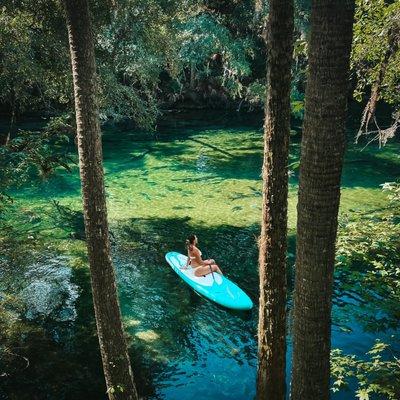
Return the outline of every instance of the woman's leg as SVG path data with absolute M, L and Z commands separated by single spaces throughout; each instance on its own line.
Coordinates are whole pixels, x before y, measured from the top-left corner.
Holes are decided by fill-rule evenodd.
M 195 276 L 200 277 L 204 276 L 211 273 L 209 265 L 205 265 L 205 266 L 196 267 L 194 273 Z
M 212 265 L 207 265 L 201 266 L 196 268 L 194 273 L 195 275 L 195 276 L 199 277 L 210 274 L 212 272 L 216 272 L 222 275 L 223 275 L 222 271 L 220 269 L 217 264 L 210 264 Z
M 222 275 L 223 275 L 223 274 L 218 265 L 216 264 L 212 264 L 211 267 L 214 273 L 215 272 L 216 272 Z

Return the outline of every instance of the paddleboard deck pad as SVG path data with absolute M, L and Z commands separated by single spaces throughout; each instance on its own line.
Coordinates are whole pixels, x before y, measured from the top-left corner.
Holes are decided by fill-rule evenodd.
M 177 252 L 170 252 L 166 254 L 165 258 L 168 263 L 181 279 L 199 294 L 227 308 L 239 310 L 250 310 L 253 306 L 252 301 L 247 294 L 234 283 L 224 276 L 217 273 L 209 274 L 205 276 L 198 277 L 194 275 L 194 269 L 190 266 L 186 268 L 187 256 L 184 255 Z

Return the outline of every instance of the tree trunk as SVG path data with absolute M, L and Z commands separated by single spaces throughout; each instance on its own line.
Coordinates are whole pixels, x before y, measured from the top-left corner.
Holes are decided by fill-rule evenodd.
M 347 106 L 349 62 L 352 37 L 352 28 L 354 12 L 354 0 L 314 0 L 312 6 L 308 82 L 307 80 L 305 115 L 301 152 L 297 232 L 295 289 L 294 298 L 292 400 L 329 400 L 331 316 L 331 305 L 337 224 L 340 193 L 340 182 L 345 146 L 345 125 Z
M 190 88 L 193 89 L 195 88 L 195 63 L 193 62 L 191 62 L 190 67 Z
M 93 37 L 91 26 L 91 18 L 87 0 L 64 0 L 69 38 L 74 88 L 78 146 L 86 236 L 91 274 L 92 291 L 98 335 L 108 395 L 111 400 L 124 399 L 134 400 L 138 398 L 134 382 L 122 325 L 114 271 L 111 258 L 103 173 L 101 137 L 98 112 L 96 73 Z
M 12 90 L 11 101 L 11 115 L 9 128 L 7 132 L 0 132 L 0 146 L 6 146 L 9 144 L 16 120 L 16 99 L 15 92 L 16 91 Z
M 263 194 L 263 204 L 261 234 L 259 246 L 260 302 L 259 308 L 257 399 L 284 400 L 286 388 L 285 382 L 286 350 L 286 262 L 287 234 L 288 156 L 290 125 L 290 98 L 291 68 L 293 45 L 293 0 L 283 2 L 276 0 L 270 0 L 267 28 L 267 90 L 264 131 Z
M 361 123 L 357 136 L 357 138 L 364 133 L 368 133 L 368 129 L 370 124 L 371 119 L 375 116 L 376 106 L 380 96 L 381 89 L 391 57 L 398 51 L 399 41 L 398 39 L 399 33 L 395 28 L 391 28 L 388 32 L 388 45 L 382 62 L 379 67 L 379 71 L 378 76 L 376 80 L 372 85 L 370 98 L 363 112 Z

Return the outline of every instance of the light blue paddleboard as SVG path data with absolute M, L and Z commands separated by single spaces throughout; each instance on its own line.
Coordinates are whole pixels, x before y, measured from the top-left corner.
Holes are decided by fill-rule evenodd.
M 203 277 L 198 277 L 194 275 L 194 269 L 191 267 L 185 268 L 187 261 L 187 256 L 184 255 L 177 252 L 168 252 L 165 257 L 167 262 L 180 277 L 184 281 L 197 292 L 203 296 L 221 305 L 231 309 L 242 310 L 250 310 L 253 306 L 252 301 L 246 293 L 235 284 L 227 278 L 217 273 L 209 274 Z

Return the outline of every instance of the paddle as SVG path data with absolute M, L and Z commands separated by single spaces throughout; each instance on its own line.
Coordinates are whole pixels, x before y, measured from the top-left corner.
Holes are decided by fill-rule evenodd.
M 213 264 L 209 264 L 211 274 L 213 278 L 213 279 L 215 283 L 215 280 L 214 273 L 213 273 L 211 265 Z
M 215 283 L 215 279 L 214 274 L 212 270 L 211 264 L 209 264 L 210 270 L 214 281 Z

